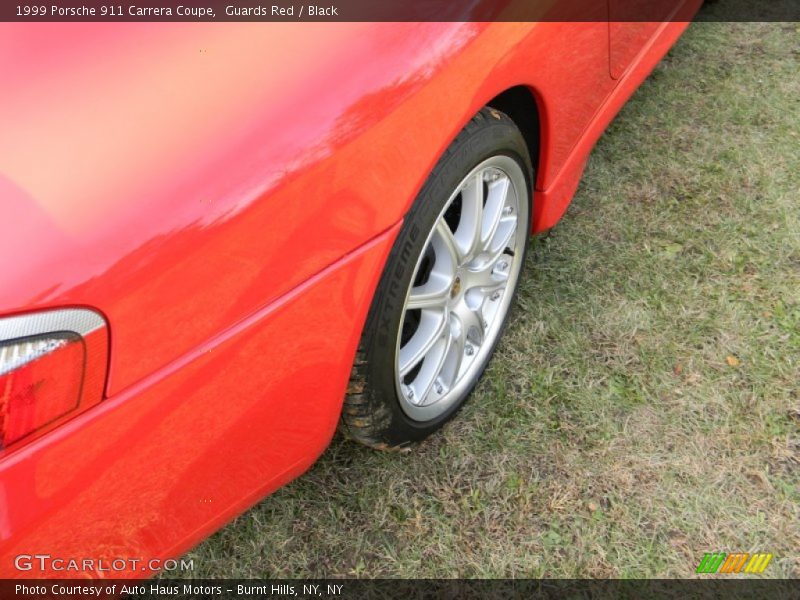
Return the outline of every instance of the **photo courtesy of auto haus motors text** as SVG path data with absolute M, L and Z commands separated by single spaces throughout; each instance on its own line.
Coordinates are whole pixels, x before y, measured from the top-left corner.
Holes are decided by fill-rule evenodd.
M 217 584 L 144 582 L 106 583 L 100 581 L 88 583 L 65 582 L 32 584 L 16 583 L 13 589 L 17 598 L 28 597 L 49 599 L 66 598 L 123 598 L 127 599 L 146 598 L 153 600 L 161 597 L 168 598 L 186 598 L 222 596 L 227 595 L 238 598 L 245 598 L 254 596 L 280 598 L 297 598 L 298 600 L 342 597 L 346 583 L 311 583 L 305 584 L 301 582 L 268 584 L 238 583 Z

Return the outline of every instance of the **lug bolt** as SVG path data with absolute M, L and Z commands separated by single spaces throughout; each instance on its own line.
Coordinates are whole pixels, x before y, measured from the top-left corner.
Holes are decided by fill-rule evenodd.
M 491 296 L 490 298 L 493 302 L 494 301 L 498 300 L 500 296 L 500 292 L 499 291 L 495 291 Z
M 407 393 L 407 395 L 409 399 L 413 399 L 414 397 L 414 393 L 413 389 L 409 387 Z
M 435 387 L 435 389 L 436 393 L 441 395 L 443 393 L 444 389 L 441 383 L 437 383 Z
M 503 260 L 497 263 L 497 269 L 500 271 L 504 271 L 506 270 L 508 266 L 508 262 L 504 260 Z
M 513 212 L 513 208 L 510 206 L 508 206 L 504 208 L 503 213 L 506 215 L 508 215 L 512 213 Z
M 465 348 L 465 352 L 468 356 L 472 356 L 474 354 L 474 350 L 473 346 L 468 344 Z

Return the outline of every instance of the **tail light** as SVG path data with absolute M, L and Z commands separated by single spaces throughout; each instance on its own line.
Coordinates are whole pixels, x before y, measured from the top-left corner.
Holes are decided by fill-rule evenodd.
M 108 334 L 104 318 L 88 309 L 60 309 L 0 319 L 0 453 L 29 441 L 100 402 L 103 396 L 107 368 Z

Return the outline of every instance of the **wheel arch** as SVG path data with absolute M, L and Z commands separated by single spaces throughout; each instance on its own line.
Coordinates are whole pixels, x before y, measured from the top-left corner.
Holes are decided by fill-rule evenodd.
M 526 143 L 534 169 L 535 175 L 539 173 L 539 168 L 542 146 L 542 124 L 539 105 L 531 88 L 525 85 L 516 85 L 498 94 L 489 101 L 486 106 L 500 111 L 508 115 L 520 131 Z

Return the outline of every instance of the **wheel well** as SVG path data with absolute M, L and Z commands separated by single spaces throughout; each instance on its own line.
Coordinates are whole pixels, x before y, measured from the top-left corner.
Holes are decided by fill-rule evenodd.
M 540 123 L 538 107 L 531 91 L 525 86 L 520 85 L 509 89 L 498 95 L 487 103 L 488 107 L 494 108 L 508 115 L 520 130 L 526 143 L 534 168 L 538 173 L 538 168 L 540 152 Z

